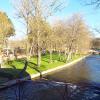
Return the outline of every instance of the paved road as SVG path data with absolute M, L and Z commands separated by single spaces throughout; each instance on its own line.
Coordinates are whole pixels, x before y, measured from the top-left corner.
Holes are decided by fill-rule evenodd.
M 51 74 L 47 76 L 49 79 L 57 80 L 58 81 L 71 82 L 75 83 L 84 82 L 89 82 L 89 83 L 91 82 L 96 83 L 100 83 L 100 55 L 93 55 L 88 57 L 83 61 L 82 61 L 79 63 L 75 65 L 68 68 L 68 67 L 56 72 Z

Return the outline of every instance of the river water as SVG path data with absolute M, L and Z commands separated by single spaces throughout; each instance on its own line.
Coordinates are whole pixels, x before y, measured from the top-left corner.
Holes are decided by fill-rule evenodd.
M 54 80 L 66 82 L 77 83 L 83 82 L 90 83 L 94 83 L 99 84 L 100 82 L 100 55 L 92 55 L 88 57 L 76 64 L 66 68 L 64 68 L 51 74 L 47 76 L 49 79 L 53 79 Z
M 46 81 L 36 82 L 30 81 L 32 80 L 19 84 L 18 84 L 3 90 L 0 93 L 0 100 L 100 100 L 100 55 L 92 55 L 90 56 L 79 62 L 79 63 L 69 67 L 61 69 L 62 70 L 57 71 L 46 76 L 50 81 Z M 57 81 L 58 83 L 54 82 Z M 65 83 L 62 83 L 63 82 Z

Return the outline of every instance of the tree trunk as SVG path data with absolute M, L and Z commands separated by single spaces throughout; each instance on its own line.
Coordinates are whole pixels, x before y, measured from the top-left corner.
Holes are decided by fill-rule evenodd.
M 50 55 L 50 63 L 54 62 L 52 60 L 52 50 L 49 51 Z
M 37 66 L 40 67 L 41 63 L 41 52 L 39 48 L 38 48 L 37 52 L 38 50 L 37 59 Z
M 66 48 L 64 52 L 65 60 L 66 58 Z
M 69 52 L 67 58 L 66 62 L 71 60 L 72 54 L 72 52 Z
M 8 57 L 9 60 L 9 55 L 8 44 L 8 39 L 6 37 L 5 42 L 6 52 L 6 56 Z
M 35 55 L 34 48 L 33 46 L 32 49 L 31 55 L 34 56 Z
M 27 40 L 27 44 L 26 51 L 27 59 L 30 59 L 29 54 L 29 44 Z
M 29 32 L 29 22 L 27 21 L 29 21 L 28 17 L 29 17 L 28 13 L 26 16 L 26 26 L 27 30 L 26 28 L 26 34 L 30 33 Z M 27 58 L 30 59 L 29 55 L 29 51 L 30 45 L 27 37 L 27 41 L 26 46 L 27 44 L 26 52 Z
M 64 62 L 67 62 L 68 54 L 68 52 L 65 48 L 64 55 L 64 59 L 63 57 Z
M 61 61 L 61 51 L 59 49 L 59 61 Z
M 41 55 L 40 42 L 40 36 L 39 38 L 40 31 L 38 29 L 38 33 L 37 42 L 37 66 L 40 67 L 41 63 Z
M 29 52 L 30 58 L 33 54 L 33 43 L 30 48 Z

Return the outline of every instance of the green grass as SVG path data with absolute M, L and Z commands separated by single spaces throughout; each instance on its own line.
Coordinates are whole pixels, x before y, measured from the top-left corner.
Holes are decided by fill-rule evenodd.
M 38 72 L 34 70 L 34 66 L 36 69 L 36 67 L 39 69 L 37 70 L 43 71 L 57 67 L 61 65 L 67 64 L 65 62 L 64 55 L 61 55 L 61 59 L 59 62 L 59 58 L 58 54 L 54 53 L 53 56 L 53 62 L 51 63 L 49 63 L 49 54 L 47 54 L 43 56 L 42 55 L 41 65 L 42 66 L 38 67 L 36 66 L 37 58 L 36 57 L 32 57 L 29 61 L 33 63 L 34 64 L 29 64 L 26 71 L 28 74 L 34 74 L 38 73 Z M 19 60 L 16 60 L 9 62 L 9 64 L 6 63 L 7 68 L 6 66 L 6 68 L 11 70 L 9 71 L 9 70 L 7 71 L 13 74 L 13 75 L 17 76 L 18 74 L 21 70 L 22 68 L 23 70 L 24 65 L 24 61 L 21 59 L 17 59 Z M 70 62 L 81 57 L 83 55 L 77 55 L 73 56 L 71 61 Z

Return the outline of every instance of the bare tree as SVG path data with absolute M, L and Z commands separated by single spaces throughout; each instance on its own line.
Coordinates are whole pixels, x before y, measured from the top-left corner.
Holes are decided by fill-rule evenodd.
M 54 26 L 55 38 L 56 42 L 55 40 L 55 44 L 56 48 L 55 46 L 57 52 L 59 53 L 59 60 L 61 60 L 61 52 L 65 51 L 65 39 L 66 41 L 65 36 L 65 27 L 63 26 L 65 26 L 62 20 L 58 20 L 55 24 Z
M 84 0 L 85 4 L 88 5 L 93 5 L 97 8 L 99 8 L 100 6 L 100 0 Z
M 90 32 L 88 27 L 85 23 L 81 15 L 79 14 L 74 14 L 71 19 L 68 20 L 68 24 L 69 22 L 68 27 L 68 29 L 67 27 L 68 33 L 66 33 L 70 35 L 68 35 L 69 39 L 69 43 L 68 47 L 67 47 L 69 52 L 68 57 L 68 61 L 71 57 L 71 54 L 76 52 L 78 50 L 79 52 L 81 48 L 82 51 L 82 48 L 85 52 L 87 48 L 88 50 L 87 46 L 88 48 L 90 41 L 89 40 L 90 36 Z M 86 39 L 88 41 L 83 41 Z
M 60 49 L 65 52 L 65 57 L 67 62 L 68 61 L 72 58 L 72 54 L 75 54 L 76 52 L 80 53 L 79 52 L 81 53 L 81 50 L 83 54 L 84 51 L 88 51 L 87 49 L 89 48 L 90 42 L 90 32 L 88 27 L 85 23 L 81 15 L 79 14 L 74 14 L 73 16 L 66 21 L 64 21 L 60 22 L 58 26 L 60 25 L 60 27 L 58 27 L 56 32 L 57 32 L 56 38 L 58 39 L 58 46 L 60 46 L 60 48 L 58 50 Z M 60 38 L 57 38 L 58 37 Z M 85 40 L 87 41 L 84 41 Z
M 18 16 L 19 17 L 24 19 L 26 26 L 26 31 L 27 35 L 29 33 L 35 33 L 31 30 L 33 29 L 29 29 L 29 23 L 30 19 L 34 21 L 35 19 L 35 25 L 37 26 L 35 30 L 36 31 L 36 35 L 37 39 L 36 38 L 37 42 L 36 40 L 37 44 L 37 53 L 38 57 L 37 61 L 37 65 L 40 66 L 41 56 L 40 44 L 41 40 L 41 34 L 44 34 L 42 33 L 41 32 L 41 28 L 40 30 L 41 24 L 41 22 L 47 21 L 45 20 L 50 16 L 63 8 L 63 1 L 65 0 L 61 1 L 63 0 L 19 0 L 17 1 L 16 0 L 15 6 L 17 2 L 17 5 L 19 7 L 15 7 L 17 8 Z

